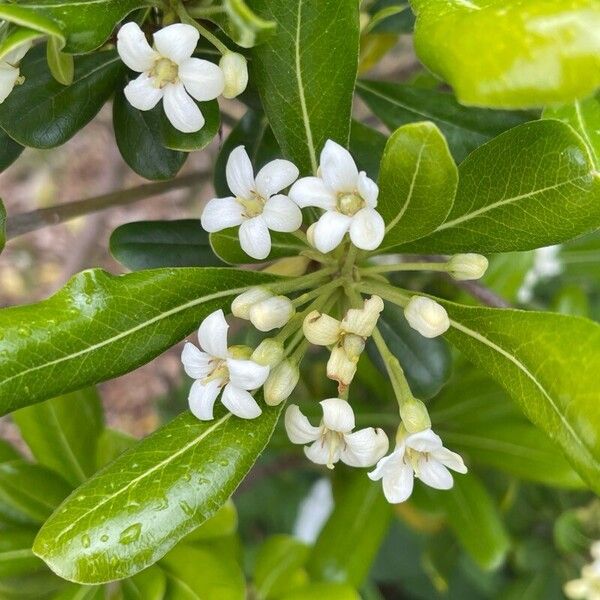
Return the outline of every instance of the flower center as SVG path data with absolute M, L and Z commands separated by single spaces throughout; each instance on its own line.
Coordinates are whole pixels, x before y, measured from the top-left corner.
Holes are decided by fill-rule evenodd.
M 333 469 L 335 463 L 339 457 L 339 450 L 346 446 L 345 445 L 344 435 L 341 433 L 336 431 L 325 429 L 322 435 L 322 445 L 327 446 L 328 454 L 328 459 L 327 466 L 329 469 Z
M 353 216 L 366 205 L 362 197 L 354 192 L 352 193 L 342 193 L 337 196 L 337 207 L 338 211 L 347 216 Z
M 265 205 L 265 201 L 260 195 L 255 194 L 250 198 L 236 198 L 239 203 L 244 207 L 244 216 L 248 218 L 252 218 L 262 214 Z
M 157 59 L 149 73 L 154 80 L 155 87 L 162 89 L 164 86 L 170 83 L 176 83 L 178 79 L 178 65 L 169 59 L 162 57 Z
M 224 360 L 214 359 L 210 362 L 214 365 L 212 371 L 203 380 L 204 385 L 212 381 L 216 380 L 220 380 L 223 382 L 223 386 L 229 379 L 229 373 L 226 361 Z
M 405 452 L 404 462 L 410 465 L 414 472 L 417 477 L 419 477 L 419 467 L 420 461 L 424 459 L 425 461 L 429 461 L 429 454 L 415 450 L 411 448 L 407 448 Z

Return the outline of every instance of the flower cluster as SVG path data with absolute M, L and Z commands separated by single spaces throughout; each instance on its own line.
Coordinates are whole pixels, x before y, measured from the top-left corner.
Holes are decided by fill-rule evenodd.
M 592 562 L 582 566 L 580 578 L 568 581 L 564 587 L 564 593 L 569 599 L 576 600 L 600 600 L 600 541 L 596 541 L 591 546 L 590 551 L 592 558 Z

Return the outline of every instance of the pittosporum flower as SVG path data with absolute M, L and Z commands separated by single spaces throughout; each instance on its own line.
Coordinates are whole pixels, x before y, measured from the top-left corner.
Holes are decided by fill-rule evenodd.
M 244 56 L 238 53 L 232 52 L 228 52 L 223 55 L 220 60 L 219 65 L 223 72 L 225 80 L 225 84 L 223 92 L 223 97 L 230 99 L 238 96 L 246 89 L 248 81 L 248 73 L 247 62 Z
M 448 468 L 460 473 L 466 473 L 467 469 L 460 455 L 445 448 L 439 436 L 429 429 L 420 432 L 411 434 L 398 442 L 394 451 L 389 455 L 378 461 L 376 468 L 367 475 L 373 480 L 383 480 L 383 489 L 386 499 L 391 503 L 401 503 L 408 499 L 412 493 L 415 476 L 427 485 L 436 489 L 447 490 L 453 486 L 453 478 Z
M 323 417 L 319 426 L 314 428 L 296 405 L 290 405 L 285 412 L 285 426 L 290 442 L 297 444 L 312 444 L 303 450 L 309 459 L 317 464 L 327 465 L 331 470 L 339 460 L 350 466 L 359 467 L 373 466 L 387 451 L 389 444 L 386 434 L 381 429 L 367 428 L 352 432 L 355 426 L 355 419 L 353 411 L 349 403 L 339 398 L 329 398 L 320 402 L 323 410 Z
M 309 238 L 320 252 L 326 253 L 336 248 L 341 242 L 344 236 L 348 231 L 352 242 L 357 247 L 364 250 L 375 250 L 381 243 L 385 233 L 385 225 L 381 216 L 375 209 L 377 205 L 378 187 L 363 171 L 359 172 L 353 159 L 348 150 L 328 139 L 321 153 L 318 177 L 305 177 L 296 182 L 291 188 L 289 196 L 301 208 L 313 206 L 326 211 L 319 219 L 310 232 Z
M 199 328 L 198 335 L 200 349 L 188 342 L 184 346 L 181 358 L 186 373 L 195 380 L 189 394 L 189 404 L 191 412 L 200 420 L 213 420 L 213 405 L 222 389 L 221 401 L 230 412 L 239 417 L 249 419 L 258 417 L 262 411 L 249 391 L 257 389 L 263 385 L 269 375 L 269 368 L 246 358 L 238 358 L 227 345 L 227 336 L 228 326 L 222 310 L 217 310 L 204 319 Z
M 597 541 L 591 544 L 590 552 L 592 556 L 592 562 L 583 566 L 581 570 L 581 574 L 580 578 L 566 582 L 563 588 L 565 595 L 572 600 L 600 600 L 600 542 Z
M 429 297 L 413 295 L 404 310 L 405 317 L 410 326 L 425 337 L 430 338 L 436 337 L 446 332 L 450 325 L 449 317 L 444 307 Z
M 235 298 L 231 306 L 232 314 L 237 317 L 249 320 L 260 331 L 267 332 L 285 325 L 294 314 L 295 309 L 290 299 L 283 295 L 276 296 L 266 289 L 259 287 L 255 287 L 247 290 Z
M 18 66 L 20 62 L 31 47 L 31 42 L 19 46 L 4 56 L 0 61 L 0 103 L 4 102 L 19 81 L 20 71 Z
M 473 280 L 480 279 L 485 273 L 488 267 L 488 261 L 486 257 L 479 254 L 471 253 L 454 255 L 448 262 L 448 272 L 455 280 Z
M 168 119 L 177 130 L 187 133 L 199 131 L 206 121 L 194 100 L 207 101 L 217 98 L 224 90 L 224 76 L 220 67 L 206 60 L 192 57 L 199 38 L 199 33 L 193 26 L 179 23 L 167 26 L 154 34 L 154 49 L 149 45 L 143 32 L 135 22 L 128 22 L 119 30 L 117 38 L 117 49 L 122 60 L 131 69 L 142 74 L 125 86 L 124 93 L 131 106 L 143 111 L 152 110 L 162 98 L 165 113 Z
M 292 232 L 298 230 L 302 222 L 301 210 L 285 195 L 279 193 L 297 179 L 299 172 L 296 166 L 289 161 L 280 159 L 273 160 L 260 169 L 255 178 L 252 165 L 244 146 L 239 146 L 231 152 L 226 165 L 226 177 L 229 188 L 235 196 L 210 200 L 205 207 L 201 219 L 202 228 L 211 233 L 231 227 L 240 226 L 239 237 L 241 248 L 250 256 L 258 260 L 264 259 L 269 255 L 271 248 L 270 230 L 281 232 Z

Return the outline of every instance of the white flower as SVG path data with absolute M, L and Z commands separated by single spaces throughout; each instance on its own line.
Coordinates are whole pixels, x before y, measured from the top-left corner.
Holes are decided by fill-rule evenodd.
M 236 97 L 246 89 L 248 81 L 248 73 L 247 62 L 244 56 L 238 53 L 232 52 L 228 52 L 221 57 L 219 65 L 223 72 L 225 84 L 223 92 L 223 97 L 230 99 Z
M 436 337 L 446 332 L 450 325 L 449 317 L 443 306 L 428 297 L 413 295 L 404 310 L 404 314 L 410 326 L 425 337 L 430 338 Z
M 330 469 L 340 460 L 349 466 L 360 467 L 367 467 L 376 463 L 387 451 L 389 444 L 386 434 L 380 429 L 368 428 L 352 432 L 355 426 L 355 420 L 352 408 L 346 401 L 338 398 L 329 398 L 320 402 L 323 410 L 323 418 L 318 428 L 314 427 L 302 413 L 297 405 L 290 405 L 286 411 L 285 418 L 285 425 L 288 436 L 291 442 L 297 444 L 312 444 L 304 448 L 305 454 L 309 459 L 317 464 L 327 465 Z
M 482 278 L 488 267 L 488 261 L 486 257 L 479 254 L 471 253 L 454 255 L 448 262 L 448 271 L 453 278 L 460 281 L 465 280 L 476 280 Z
M 296 166 L 287 160 L 277 159 L 268 163 L 254 176 L 252 164 L 243 146 L 239 146 L 231 152 L 226 165 L 226 177 L 229 188 L 235 196 L 210 200 L 205 207 L 201 219 L 202 228 L 211 233 L 240 225 L 239 234 L 241 248 L 250 256 L 258 260 L 264 259 L 269 255 L 271 248 L 270 230 L 281 232 L 292 232 L 298 230 L 302 222 L 301 210 L 286 196 L 278 193 L 297 179 L 299 172 Z
M 0 61 L 0 104 L 5 100 L 12 91 L 19 80 L 20 74 L 18 65 L 30 48 L 32 44 L 28 42 L 16 48 L 4 56 Z
M 460 473 L 466 473 L 467 469 L 460 455 L 445 448 L 439 436 L 429 429 L 420 432 L 408 435 L 404 440 L 398 443 L 394 451 L 389 455 L 378 461 L 376 468 L 367 475 L 374 481 L 383 479 L 383 489 L 386 499 L 391 503 L 398 503 L 403 502 L 409 498 L 413 489 L 414 477 L 418 478 L 430 487 L 445 490 L 450 489 L 453 485 L 453 478 L 448 468 Z
M 246 360 L 233 357 L 227 346 L 227 337 L 228 325 L 221 309 L 210 314 L 201 324 L 198 333 L 198 339 L 201 350 L 189 342 L 185 344 L 181 358 L 186 373 L 195 380 L 189 394 L 189 406 L 193 414 L 200 420 L 212 420 L 214 403 L 222 388 L 223 390 L 221 401 L 230 412 L 239 417 L 247 419 L 255 418 L 261 414 L 261 409 L 248 390 L 254 390 L 263 385 L 269 373 L 269 367 L 260 365 L 252 360 Z
M 352 242 L 357 247 L 364 250 L 374 250 L 381 244 L 385 231 L 384 221 L 376 210 L 378 193 L 378 186 L 362 172 L 358 172 L 355 162 L 348 151 L 331 140 L 327 140 L 320 156 L 319 176 L 302 178 L 292 186 L 288 196 L 302 208 L 312 206 L 326 210 L 311 231 L 309 237 L 319 251 L 326 253 L 336 248 L 341 242 L 344 236 L 348 231 Z
M 564 586 L 563 590 L 566 596 L 573 600 L 600 600 L 600 541 L 595 541 L 590 548 L 590 552 L 592 556 L 593 562 L 584 566 L 581 570 L 581 577 L 567 582 Z
M 142 74 L 125 86 L 124 93 L 131 106 L 143 111 L 152 110 L 162 98 L 165 113 L 168 119 L 177 130 L 187 133 L 199 131 L 206 121 L 194 100 L 207 101 L 217 98 L 224 90 L 224 76 L 220 67 L 208 61 L 192 57 L 199 38 L 199 33 L 193 26 L 179 23 L 167 26 L 154 34 L 154 49 L 149 45 L 143 32 L 135 22 L 129 22 L 122 26 L 117 35 L 117 48 L 122 61 L 132 70 Z

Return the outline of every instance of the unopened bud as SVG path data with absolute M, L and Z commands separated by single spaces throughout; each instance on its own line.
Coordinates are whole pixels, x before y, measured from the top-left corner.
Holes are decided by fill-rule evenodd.
M 379 296 L 374 296 L 364 301 L 363 309 L 349 309 L 342 321 L 342 327 L 345 331 L 350 332 L 365 338 L 370 336 L 377 323 L 380 314 L 384 308 L 384 304 L 382 300 Z
M 307 241 L 311 247 L 316 248 L 315 244 L 314 235 L 314 234 L 316 223 L 312 223 L 308 228 L 306 232 Z
M 252 354 L 252 350 L 249 346 L 243 345 L 233 345 L 228 348 L 228 351 L 231 357 L 235 359 L 245 360 L 250 359 Z
M 404 314 L 410 326 L 426 338 L 434 338 L 446 332 L 450 325 L 449 317 L 443 306 L 428 297 L 420 296 L 413 296 L 408 303 L 404 310 Z
M 235 298 L 231 305 L 231 312 L 236 317 L 248 320 L 250 317 L 249 313 L 252 306 L 257 303 L 267 299 L 273 296 L 271 292 L 264 288 L 258 287 L 252 287 Z
M 295 257 L 291 257 L 283 258 L 273 263 L 263 270 L 263 272 L 290 277 L 298 277 L 306 273 L 307 268 L 310 263 L 310 259 L 304 256 L 297 256 Z
M 357 370 L 357 360 L 353 360 L 348 357 L 343 347 L 336 346 L 332 351 L 327 364 L 327 377 L 340 383 L 346 386 L 350 385 Z
M 231 52 L 227 52 L 220 59 L 219 65 L 223 72 L 225 83 L 222 95 L 226 98 L 231 99 L 236 97 L 246 89 L 248 81 L 248 73 L 247 62 L 244 56 L 238 53 Z
M 338 341 L 341 332 L 340 327 L 340 322 L 336 319 L 328 315 L 319 312 L 315 310 L 310 312 L 305 318 L 303 324 L 303 332 L 307 340 L 311 343 L 316 345 L 327 346 L 334 344 Z
M 278 405 L 289 397 L 297 385 L 300 375 L 298 366 L 294 363 L 288 360 L 284 360 L 271 371 L 264 385 L 264 398 L 267 405 L 274 406 Z
M 284 296 L 274 296 L 252 305 L 249 311 L 249 318 L 252 324 L 259 330 L 265 332 L 281 327 L 286 324 L 295 313 L 295 309 L 290 299 Z
M 347 356 L 350 360 L 358 360 L 365 347 L 365 341 L 363 337 L 351 333 L 345 335 L 343 339 L 342 345 L 345 352 Z
M 284 355 L 284 348 L 283 344 L 271 338 L 267 338 L 262 341 L 254 351 L 251 357 L 254 362 L 264 366 L 274 367 L 281 362 Z
M 485 273 L 488 267 L 488 261 L 486 257 L 479 254 L 471 253 L 465 254 L 458 254 L 452 257 L 448 262 L 448 272 L 455 280 L 475 280 L 481 278 Z
M 431 427 L 431 420 L 427 409 L 425 405 L 422 401 L 415 399 L 410 399 L 412 400 L 405 401 L 400 408 L 400 416 L 405 427 L 408 433 L 414 433 L 422 431 Z

